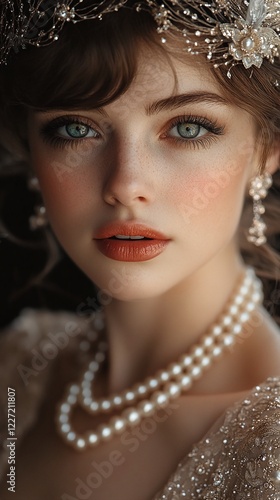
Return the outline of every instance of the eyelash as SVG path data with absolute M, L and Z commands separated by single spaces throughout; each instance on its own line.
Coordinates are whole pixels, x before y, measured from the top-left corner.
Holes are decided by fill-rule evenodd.
M 212 142 L 217 140 L 219 136 L 223 135 L 224 131 L 224 127 L 218 125 L 217 121 L 211 121 L 205 118 L 200 116 L 190 115 L 184 115 L 176 118 L 169 125 L 167 133 L 161 136 L 165 139 L 169 138 L 168 137 L 168 133 L 175 127 L 181 124 L 187 123 L 192 124 L 198 125 L 206 129 L 211 135 L 206 134 L 202 136 L 197 138 L 189 139 L 181 137 L 171 137 L 171 140 L 177 144 L 181 145 L 183 147 L 187 147 L 191 148 L 196 149 L 200 147 L 206 148 L 210 146 Z
M 201 116 L 189 115 L 184 115 L 175 118 L 168 126 L 168 130 L 160 136 L 160 138 L 167 139 L 180 146 L 196 149 L 200 147 L 207 148 L 224 133 L 224 127 L 218 125 L 216 121 L 211 121 Z M 62 149 L 67 146 L 76 147 L 86 140 L 92 139 L 96 140 L 102 136 L 97 130 L 92 128 L 92 122 L 90 122 L 85 118 L 81 119 L 76 116 L 61 116 L 42 126 L 41 133 L 46 143 L 50 144 L 53 147 Z M 74 124 L 86 126 L 95 131 L 100 137 L 96 137 L 66 138 L 56 135 L 59 128 L 69 125 Z M 168 136 L 171 130 L 177 126 L 185 123 L 194 124 L 204 128 L 210 133 L 193 139 L 180 137 Z
M 101 135 L 97 130 L 93 129 L 92 122 L 90 122 L 85 118 L 81 119 L 76 116 L 64 116 L 56 118 L 42 127 L 40 131 L 46 143 L 50 145 L 55 148 L 60 148 L 62 149 L 70 144 L 71 147 L 76 147 L 84 141 L 89 139 L 88 137 L 74 138 L 68 138 L 57 135 L 57 130 L 62 127 L 68 125 L 75 124 L 83 126 L 87 126 L 89 129 L 94 130 L 99 136 Z

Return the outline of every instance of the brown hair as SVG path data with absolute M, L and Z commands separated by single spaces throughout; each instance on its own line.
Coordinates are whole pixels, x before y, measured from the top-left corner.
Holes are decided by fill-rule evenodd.
M 105 15 L 102 21 L 85 21 L 76 24 L 66 23 L 58 40 L 47 47 L 38 48 L 32 47 L 10 55 L 7 66 L 2 67 L 0 71 L 1 98 L 0 119 L 3 129 L 1 134 L 7 145 L 21 153 L 26 152 L 28 146 L 24 131 L 24 120 L 26 112 L 29 108 L 38 109 L 86 109 L 103 106 L 110 103 L 128 89 L 137 71 L 137 58 L 140 42 L 144 42 L 156 48 L 160 56 L 168 58 L 167 47 L 162 45 L 156 33 L 154 20 L 150 14 L 143 12 L 137 13 L 129 9 L 121 9 L 117 13 Z M 233 102 L 247 111 L 255 117 L 259 132 L 258 137 L 262 147 L 262 153 L 260 169 L 262 169 L 269 151 L 279 138 L 280 128 L 280 93 L 273 82 L 280 79 L 280 66 L 278 61 L 273 65 L 266 60 L 260 69 L 247 70 L 240 64 L 232 68 L 232 78 L 228 78 L 226 69 L 222 66 L 216 69 L 211 66 L 213 74 L 221 86 L 223 92 Z M 278 255 L 268 244 L 259 249 L 247 243 L 243 228 L 250 225 L 252 217 L 252 206 L 245 202 L 244 214 L 240 232 L 240 246 L 246 261 L 253 265 L 262 277 L 274 279 L 279 276 L 280 260 Z M 280 215 L 279 190 L 273 187 L 266 201 L 266 220 L 271 243 L 275 243 L 279 227 Z M 274 186 L 280 187 L 279 173 L 275 173 Z M 169 52 L 172 56 L 172 45 Z

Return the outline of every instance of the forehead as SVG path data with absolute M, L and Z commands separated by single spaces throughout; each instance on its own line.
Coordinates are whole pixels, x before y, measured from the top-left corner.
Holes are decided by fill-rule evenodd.
M 174 55 L 171 50 L 165 53 L 155 48 L 145 45 L 139 50 L 137 72 L 129 88 L 117 101 L 120 102 L 130 100 L 136 103 L 142 100 L 146 102 L 152 99 L 159 99 L 174 94 L 211 92 L 223 96 L 222 89 L 214 77 L 207 62 L 202 56 L 194 56 L 177 50 Z

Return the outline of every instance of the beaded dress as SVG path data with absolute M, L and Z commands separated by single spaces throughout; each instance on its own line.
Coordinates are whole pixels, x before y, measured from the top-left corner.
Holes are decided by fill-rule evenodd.
M 250 391 L 245 399 L 236 403 L 225 412 L 202 440 L 193 446 L 192 450 L 182 459 L 162 490 L 152 499 L 142 500 L 175 500 L 179 499 L 214 500 L 280 500 L 280 378 L 271 378 Z M 26 309 L 12 325 L 6 329 L 0 337 L 0 479 L 4 476 L 7 464 L 6 428 L 7 424 L 7 387 L 14 387 L 17 395 L 17 446 L 20 446 L 20 440 L 32 427 L 35 423 L 54 364 L 55 357 L 49 354 L 49 358 L 42 367 L 40 377 L 34 376 L 34 372 L 40 365 L 27 371 L 31 360 L 51 339 L 50 332 L 65 331 L 65 324 L 72 336 L 71 341 L 60 350 L 76 350 L 79 343 L 83 342 L 83 333 L 88 327 L 84 321 L 73 314 L 65 312 L 53 313 Z

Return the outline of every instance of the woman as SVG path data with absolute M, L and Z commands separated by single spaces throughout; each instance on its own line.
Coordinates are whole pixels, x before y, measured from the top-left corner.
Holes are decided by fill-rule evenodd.
M 99 311 L 91 296 L 77 306 L 77 314 L 25 311 L 2 336 L 2 386 L 9 389 L 10 409 L 16 408 L 17 442 L 12 433 L 3 444 L 3 478 L 1 498 L 6 499 L 13 490 L 17 499 L 117 499 L 128 500 L 194 498 L 247 498 L 276 500 L 280 494 L 280 363 L 279 329 L 261 305 L 261 284 L 240 256 L 245 244 L 238 229 L 243 211 L 250 239 L 243 254 L 256 261 L 264 254 L 263 275 L 271 276 L 279 271 L 277 255 L 260 249 L 265 242 L 264 200 L 279 164 L 279 69 L 278 38 L 279 15 L 271 3 L 251 1 L 249 6 L 236 2 L 204 7 L 193 2 L 118 2 L 95 5 L 86 2 L 61 4 L 43 3 L 4 12 L 3 32 L 23 20 L 23 34 L 3 44 L 1 82 L 3 94 L 2 119 L 7 144 L 26 157 L 41 190 L 48 222 L 65 251 L 98 288 Z M 276 200 L 267 209 L 267 227 L 274 232 L 269 216 L 276 218 Z M 32 226 L 45 224 L 44 209 L 39 209 Z M 12 41 L 19 51 L 11 51 Z M 7 405 L 6 391 L 2 406 Z

